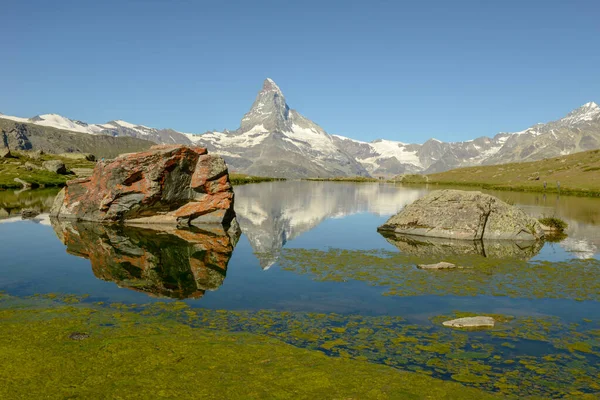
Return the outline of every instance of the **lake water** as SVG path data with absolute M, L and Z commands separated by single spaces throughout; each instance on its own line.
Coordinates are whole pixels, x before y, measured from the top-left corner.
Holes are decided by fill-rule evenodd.
M 531 394 L 557 398 L 568 393 L 597 394 L 600 358 L 600 199 L 496 191 L 491 194 L 521 207 L 532 216 L 559 216 L 569 224 L 567 239 L 527 248 L 484 247 L 406 244 L 385 239 L 376 229 L 392 215 L 436 187 L 400 186 L 391 184 L 288 181 L 236 186 L 235 208 L 242 233 L 239 238 L 211 230 L 159 232 L 143 229 L 51 222 L 46 214 L 57 191 L 0 192 L 0 290 L 15 296 L 55 293 L 90 295 L 85 301 L 140 304 L 177 299 L 207 314 L 221 309 L 232 313 L 229 322 L 219 328 L 250 331 L 275 336 L 294 345 L 313 348 L 334 356 L 366 357 L 369 361 L 416 371 L 515 396 Z M 462 332 L 441 327 L 439 322 L 465 313 L 498 314 L 503 322 L 491 331 Z M 421 271 L 414 264 L 447 260 L 469 267 L 459 271 Z M 21 208 L 35 208 L 43 214 L 26 222 L 16 215 Z M 269 324 L 256 324 L 257 318 L 240 319 L 243 313 L 263 314 L 269 312 Z M 317 332 L 313 339 L 292 333 L 300 327 Z

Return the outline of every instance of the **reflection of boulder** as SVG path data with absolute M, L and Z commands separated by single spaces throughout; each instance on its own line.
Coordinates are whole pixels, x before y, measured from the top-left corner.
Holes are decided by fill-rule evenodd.
M 52 219 L 52 223 L 57 236 L 67 247 L 67 251 L 71 254 L 89 259 L 95 276 L 104 280 L 116 282 L 119 286 L 156 295 L 182 299 L 202 297 L 206 290 L 217 290 L 221 285 L 225 277 L 228 263 L 240 233 L 238 231 L 229 236 L 223 228 L 211 227 L 210 231 L 197 229 L 185 230 L 157 225 L 152 225 L 152 229 L 118 225 L 103 225 Z
M 515 258 L 527 260 L 537 255 L 543 246 L 544 242 L 540 241 L 480 240 L 475 241 L 461 240 L 456 240 L 441 238 L 433 238 L 396 234 L 380 233 L 386 238 L 388 242 L 396 247 L 403 253 L 426 257 L 442 257 L 468 255 L 480 255 L 484 257 L 495 258 Z

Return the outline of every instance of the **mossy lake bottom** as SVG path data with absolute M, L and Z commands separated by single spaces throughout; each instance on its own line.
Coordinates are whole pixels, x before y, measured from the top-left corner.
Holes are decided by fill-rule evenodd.
M 465 398 L 600 398 L 600 221 L 600 200 L 504 192 L 497 195 L 518 205 L 534 216 L 558 216 L 569 223 L 568 237 L 558 242 L 527 246 L 477 245 L 396 241 L 375 232 L 388 217 L 429 190 L 385 184 L 316 182 L 273 182 L 236 187 L 236 211 L 243 233 L 238 242 L 206 230 L 180 233 L 57 223 L 44 214 L 55 192 L 0 192 L 0 281 L 0 360 L 0 398 L 376 398 Z M 498 321 L 493 329 L 457 330 L 442 326 L 441 321 L 469 315 L 491 315 Z M 415 265 L 445 260 L 466 267 L 450 271 L 422 271 Z M 35 208 L 43 213 L 31 221 L 21 221 L 15 210 Z

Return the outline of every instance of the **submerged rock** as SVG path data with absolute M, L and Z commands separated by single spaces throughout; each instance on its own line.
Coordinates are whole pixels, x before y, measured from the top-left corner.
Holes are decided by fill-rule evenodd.
M 442 261 L 434 264 L 418 264 L 417 267 L 421 269 L 429 269 L 433 270 L 446 269 L 461 268 L 463 267 L 459 267 L 452 263 Z
M 69 339 L 78 341 L 83 340 L 84 340 L 90 337 L 90 335 L 86 333 L 80 332 L 74 332 L 69 335 Z
M 519 208 L 508 204 L 493 196 L 476 191 L 446 190 L 440 190 L 432 192 L 420 199 L 409 205 L 378 228 L 379 231 L 410 235 L 469 240 L 538 240 L 544 237 L 543 229 L 537 220 L 529 216 Z
M 445 321 L 442 323 L 444 326 L 456 328 L 467 328 L 490 327 L 494 327 L 495 321 L 492 317 L 484 316 L 476 316 L 472 317 L 468 317 L 460 318 L 448 321 Z
M 179 145 L 157 145 L 147 151 L 122 155 L 111 161 L 98 163 L 90 177 L 78 179 L 69 182 L 56 198 L 50 215 L 63 219 L 104 222 L 122 222 L 140 224 L 150 224 L 154 223 L 180 225 L 213 224 L 229 225 L 235 217 L 233 206 L 234 196 L 230 182 L 226 164 L 221 157 L 207 154 L 206 149 Z

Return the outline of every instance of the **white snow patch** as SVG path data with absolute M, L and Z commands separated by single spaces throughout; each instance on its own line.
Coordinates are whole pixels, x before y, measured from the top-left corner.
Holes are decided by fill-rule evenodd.
M 23 118 L 19 117 L 0 114 L 0 118 L 11 120 L 19 122 L 29 122 L 27 118 Z

